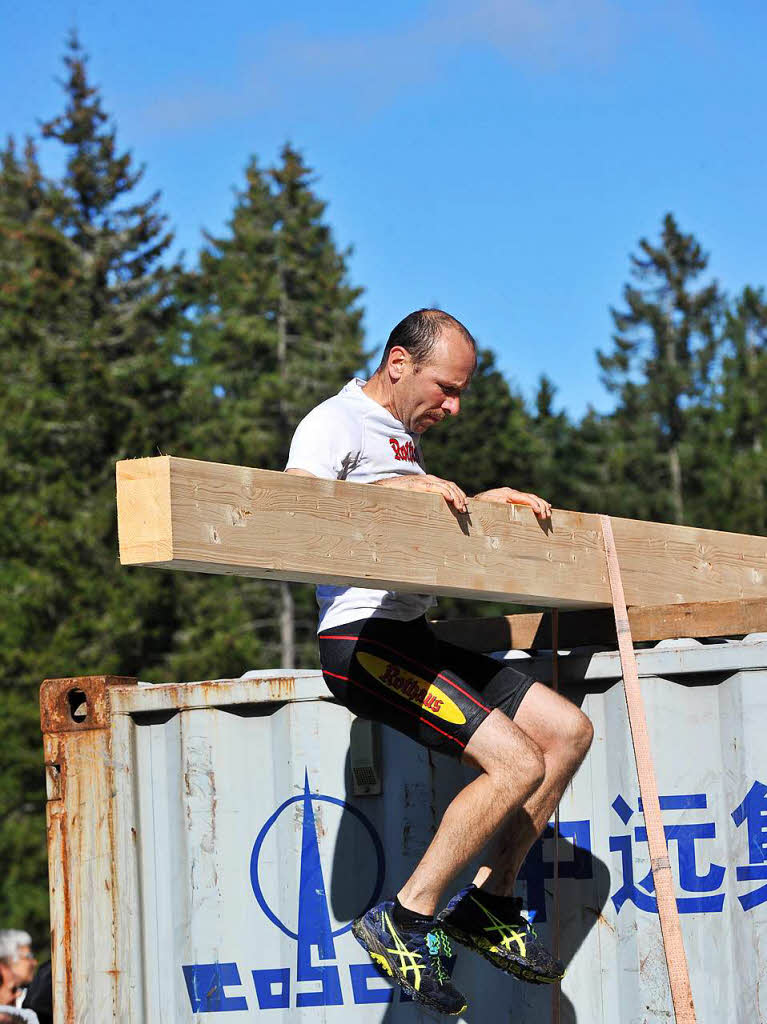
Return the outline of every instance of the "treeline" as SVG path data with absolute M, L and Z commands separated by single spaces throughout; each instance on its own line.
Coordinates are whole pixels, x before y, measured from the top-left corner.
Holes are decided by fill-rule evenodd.
M 170 260 L 172 237 L 158 195 L 141 196 L 142 170 L 119 144 L 75 39 L 66 54 L 65 110 L 41 126 L 42 137 L 60 144 L 66 161 L 58 178 L 45 175 L 34 142 L 9 142 L 0 153 L 0 654 L 4 740 L 0 752 L 0 923 L 46 937 L 45 793 L 38 709 L 38 686 L 45 677 L 114 672 L 159 681 L 235 676 L 252 667 L 316 666 L 312 588 L 240 579 L 119 568 L 113 482 L 115 460 L 164 453 L 273 469 L 283 468 L 293 427 L 310 408 L 370 366 L 362 328 L 361 290 L 348 280 L 348 252 L 337 249 L 310 169 L 298 151 L 286 145 L 274 167 L 249 163 L 223 235 L 205 235 L 196 267 Z M 609 416 L 590 411 L 577 422 L 556 407 L 553 381 L 543 376 L 532 407 L 510 387 L 486 348 L 460 417 L 427 435 L 423 444 L 429 469 L 474 491 L 505 483 L 542 493 L 557 506 L 757 533 L 765 531 L 767 372 L 767 299 L 757 287 L 729 300 L 706 274 L 707 257 L 669 214 L 657 242 L 641 241 L 614 319 L 615 334 L 597 357 L 616 406 Z M 441 602 L 441 614 L 492 612 L 499 607 Z

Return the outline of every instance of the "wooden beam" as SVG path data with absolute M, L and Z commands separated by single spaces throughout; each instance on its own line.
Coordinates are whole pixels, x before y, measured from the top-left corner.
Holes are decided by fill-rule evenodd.
M 731 637 L 767 631 L 767 598 L 727 602 L 704 602 L 662 606 L 632 607 L 628 609 L 629 622 L 634 642 L 655 642 L 666 639 L 679 638 Z M 552 649 L 551 614 L 547 612 L 528 612 L 496 617 L 444 620 L 433 622 L 432 627 L 445 640 L 479 652 L 510 650 Z M 590 645 L 614 645 L 616 641 L 615 621 L 611 609 L 565 611 L 559 617 L 559 648 L 564 649 Z
M 118 462 L 117 478 L 120 554 L 122 563 L 284 580 L 380 588 L 568 608 L 610 606 L 610 596 L 598 516 L 555 509 L 549 524 L 540 524 L 528 508 L 471 501 L 468 515 L 454 515 L 441 496 L 167 457 Z M 616 518 L 613 525 L 629 604 L 640 605 L 767 597 L 767 539 Z

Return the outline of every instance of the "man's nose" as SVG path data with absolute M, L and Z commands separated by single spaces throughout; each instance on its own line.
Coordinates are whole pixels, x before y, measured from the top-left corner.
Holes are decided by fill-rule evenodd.
M 447 396 L 442 404 L 442 409 L 450 415 L 457 415 L 460 409 L 460 398 L 457 396 Z

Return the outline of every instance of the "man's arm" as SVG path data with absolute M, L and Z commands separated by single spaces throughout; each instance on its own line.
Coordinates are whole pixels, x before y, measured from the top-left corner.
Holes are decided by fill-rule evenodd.
M 458 512 L 464 513 L 468 511 L 467 496 L 455 483 L 427 474 L 409 474 L 385 478 L 374 482 L 375 486 L 442 494 L 445 499 Z M 551 517 L 551 506 L 549 502 L 530 492 L 522 492 L 506 486 L 482 492 L 474 496 L 474 500 L 502 503 L 518 504 L 530 507 L 538 518 L 545 519 Z M 302 469 L 293 468 L 284 471 L 287 473 L 309 477 L 316 475 Z
M 408 474 L 386 478 L 376 481 L 374 485 L 392 488 L 442 494 L 446 501 L 451 504 L 456 512 L 466 513 L 468 510 L 466 494 L 454 483 L 428 474 Z
M 390 477 L 375 481 L 373 485 L 399 489 L 414 490 L 433 493 L 440 493 L 459 513 L 468 511 L 466 503 L 467 499 L 465 494 L 456 484 L 431 475 L 413 474 Z M 284 471 L 286 473 L 308 477 L 313 477 L 316 475 L 305 470 L 297 468 L 291 468 Z
M 453 482 L 429 475 L 418 475 L 414 474 L 382 479 L 375 483 L 380 486 L 402 489 L 441 493 L 457 512 L 468 513 L 467 495 Z M 529 492 L 523 492 L 507 487 L 501 487 L 482 492 L 473 496 L 473 500 L 523 505 L 531 508 L 536 516 L 541 519 L 548 519 L 551 515 L 551 505 L 547 500 Z

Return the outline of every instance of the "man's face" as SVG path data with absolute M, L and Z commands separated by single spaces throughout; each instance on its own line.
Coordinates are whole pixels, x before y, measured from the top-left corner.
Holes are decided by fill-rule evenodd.
M 18 947 L 16 957 L 12 962 L 12 969 L 19 983 L 23 987 L 27 987 L 34 977 L 37 961 L 33 954 L 29 945 L 23 945 Z
M 456 329 L 450 328 L 443 331 L 426 362 L 415 368 L 410 359 L 405 360 L 397 387 L 397 405 L 401 420 L 407 429 L 416 433 L 422 433 L 449 415 L 458 415 L 461 394 L 469 384 L 475 365 L 475 350 Z

